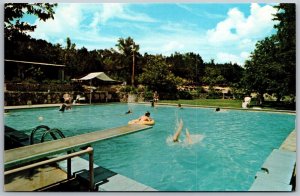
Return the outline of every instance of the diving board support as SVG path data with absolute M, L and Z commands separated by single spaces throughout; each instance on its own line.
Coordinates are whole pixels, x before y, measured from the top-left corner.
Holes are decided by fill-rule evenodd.
M 93 151 L 94 151 L 92 147 L 88 147 L 87 149 L 76 152 L 58 157 L 43 161 L 42 161 L 28 165 L 21 167 L 9 170 L 4 172 L 4 176 L 7 175 L 9 175 L 18 172 L 31 169 L 42 166 L 48 164 L 54 163 L 65 160 L 71 160 L 71 158 L 84 154 L 89 154 L 89 183 L 90 181 L 89 187 L 92 192 L 94 189 L 94 170 L 93 163 L 94 161 L 93 154 L 94 156 Z M 70 169 L 68 166 L 68 173 Z

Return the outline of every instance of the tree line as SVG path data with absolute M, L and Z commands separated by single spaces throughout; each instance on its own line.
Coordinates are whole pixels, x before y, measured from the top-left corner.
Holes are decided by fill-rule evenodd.
M 286 95 L 295 96 L 295 71 L 296 65 L 295 54 L 295 42 L 296 38 L 295 25 L 295 4 L 280 4 L 276 7 L 279 11 L 274 15 L 274 19 L 280 22 L 273 27 L 277 29 L 277 33 L 258 42 L 255 49 L 251 54 L 250 59 L 245 62 L 244 68 L 235 63 L 215 63 L 213 59 L 209 62 L 204 62 L 200 55 L 192 52 L 186 53 L 182 53 L 176 52 L 168 56 L 160 55 L 154 55 L 146 53 L 142 54 L 139 52 L 140 46 L 130 37 L 117 39 L 115 48 L 90 50 L 84 47 L 77 49 L 76 43 L 72 43 L 71 38 L 67 37 L 65 40 L 66 45 L 54 44 L 39 39 L 35 39 L 27 35 L 26 32 L 33 31 L 36 27 L 20 21 L 24 14 L 34 14 L 42 20 L 46 20 L 55 17 L 54 8 L 58 5 L 49 3 L 33 4 L 5 3 L 5 58 L 9 59 L 41 62 L 66 65 L 65 70 L 67 82 L 71 79 L 80 77 L 90 72 L 103 71 L 113 78 L 120 81 L 125 81 L 129 84 L 135 86 L 139 84 L 143 84 L 153 91 L 176 92 L 178 85 L 209 85 L 210 87 L 218 85 L 225 86 L 229 86 L 243 90 L 246 92 L 256 92 L 261 94 L 268 93 L 273 94 L 274 92 L 279 99 Z M 44 82 L 46 74 L 37 68 L 31 67 L 27 76 L 39 82 Z

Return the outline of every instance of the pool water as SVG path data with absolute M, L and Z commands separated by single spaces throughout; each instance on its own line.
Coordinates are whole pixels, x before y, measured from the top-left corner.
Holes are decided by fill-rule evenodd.
M 4 117 L 6 125 L 30 134 L 32 129 L 41 124 L 60 129 L 67 136 L 71 136 L 125 125 L 128 121 L 139 117 L 147 111 L 151 112 L 151 117 L 155 119 L 156 124 L 151 129 L 95 143 L 95 163 L 161 191 L 247 191 L 253 183 L 255 174 L 260 168 L 266 158 L 274 148 L 278 148 L 291 131 L 295 129 L 295 115 L 279 113 L 256 112 L 233 110 L 223 110 L 217 113 L 211 108 L 186 108 L 180 109 L 176 107 L 160 106 L 153 108 L 149 105 L 129 104 L 108 104 L 106 105 L 78 106 L 63 113 L 58 111 L 58 108 L 27 109 L 11 111 Z M 179 143 L 173 143 L 171 138 L 175 131 L 176 125 L 179 119 L 183 120 L 184 126 Z M 185 142 L 185 128 L 189 129 L 193 143 L 189 144 Z M 124 114 L 129 109 L 133 110 L 133 114 Z

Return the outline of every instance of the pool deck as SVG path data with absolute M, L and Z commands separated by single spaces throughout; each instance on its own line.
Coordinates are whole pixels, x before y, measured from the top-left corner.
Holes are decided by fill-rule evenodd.
M 271 192 L 269 191 L 275 192 L 273 191 L 287 192 L 294 191 L 296 184 L 296 130 L 293 130 L 287 137 L 283 142 L 279 148 L 280 149 L 274 149 L 267 158 L 264 163 L 261 167 L 261 171 L 257 172 L 253 183 L 249 190 L 250 191 L 266 191 Z
M 63 104 L 37 104 L 33 105 L 26 105 L 10 106 L 4 106 L 5 111 L 6 110 L 21 109 L 25 109 L 38 108 L 42 108 L 57 107 L 57 108 L 61 106 Z M 72 106 L 81 106 L 88 105 L 90 104 L 72 104 Z
M 280 149 L 293 152 L 296 152 L 296 147 L 297 149 L 296 142 L 297 138 L 296 134 L 296 130 L 293 130 L 284 141 L 280 147 Z

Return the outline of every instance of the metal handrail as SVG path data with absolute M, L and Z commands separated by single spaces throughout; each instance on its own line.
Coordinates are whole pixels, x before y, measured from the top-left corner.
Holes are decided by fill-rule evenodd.
M 37 126 L 34 130 L 32 130 L 30 137 L 30 145 L 34 144 L 34 134 L 39 130 L 43 129 L 50 130 L 50 128 L 48 126 L 44 125 L 39 125 L 41 126 Z
M 44 165 L 57 162 L 81 155 L 87 153 L 89 154 L 89 178 L 90 183 L 89 187 L 90 191 L 93 191 L 94 189 L 94 163 L 93 165 L 94 160 L 93 155 L 93 151 L 94 151 L 92 147 L 89 147 L 84 150 L 79 151 L 74 153 L 69 154 L 54 158 L 48 160 L 42 161 L 28 165 L 21 167 L 9 170 L 4 172 L 4 176 L 25 170 L 31 169 Z M 70 169 L 68 166 L 68 174 Z
M 59 129 L 55 128 L 54 129 L 46 130 L 43 134 L 41 139 L 41 143 L 43 143 L 46 135 L 49 133 L 50 133 L 50 134 L 55 141 L 57 138 L 55 135 L 55 133 L 58 133 L 61 138 L 65 138 L 65 136 Z

